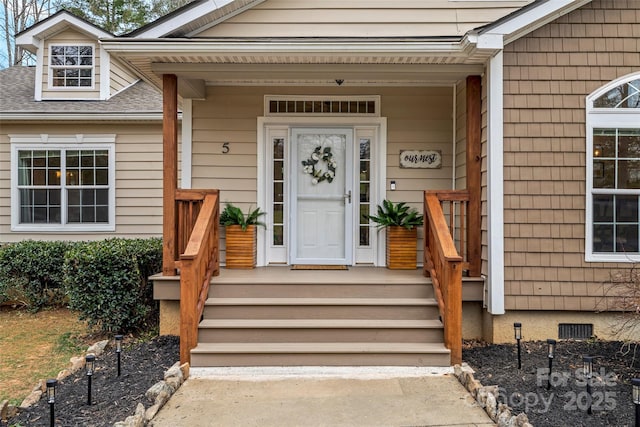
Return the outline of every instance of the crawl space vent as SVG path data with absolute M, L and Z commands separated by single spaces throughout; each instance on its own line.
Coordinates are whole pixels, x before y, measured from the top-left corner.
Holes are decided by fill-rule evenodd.
M 590 339 L 593 335 L 593 324 L 559 324 L 559 329 L 558 333 L 559 339 Z

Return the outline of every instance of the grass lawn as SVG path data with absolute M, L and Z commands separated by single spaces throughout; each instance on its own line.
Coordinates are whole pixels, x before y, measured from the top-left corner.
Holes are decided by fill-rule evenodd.
M 67 367 L 70 357 L 80 355 L 87 347 L 82 339 L 88 332 L 86 324 L 77 319 L 77 314 L 66 309 L 56 309 L 33 313 L 17 310 L 0 310 L 0 401 L 7 399 L 12 403 L 19 404 L 31 391 L 39 379 L 55 378 L 60 370 Z

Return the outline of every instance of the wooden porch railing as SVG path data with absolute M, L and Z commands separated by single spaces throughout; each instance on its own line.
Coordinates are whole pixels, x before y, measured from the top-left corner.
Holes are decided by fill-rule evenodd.
M 176 194 L 177 213 L 176 238 L 177 246 L 180 253 L 180 259 L 176 262 L 176 266 L 180 271 L 180 357 L 181 363 L 190 362 L 190 352 L 197 344 L 198 323 L 204 308 L 204 303 L 208 295 L 209 285 L 211 277 L 219 274 L 219 194 L 217 190 L 178 190 Z
M 447 222 L 441 204 L 441 198 L 451 201 L 456 199 L 454 192 L 433 192 L 425 191 L 424 200 L 425 223 L 424 230 L 424 274 L 431 277 L 444 328 L 444 337 L 445 345 L 451 352 L 451 364 L 458 364 L 462 363 L 462 281 L 463 259 L 456 248 L 453 236 L 456 230 L 450 232 L 450 226 Z M 457 198 L 465 198 L 462 193 Z M 464 237 L 464 229 L 459 234 Z M 451 212 L 456 213 L 453 207 Z

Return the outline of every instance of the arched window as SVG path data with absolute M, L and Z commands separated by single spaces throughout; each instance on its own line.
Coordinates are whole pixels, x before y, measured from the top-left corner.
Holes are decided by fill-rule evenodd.
M 640 73 L 635 73 L 612 82 L 587 97 L 587 148 L 586 257 L 586 261 L 608 261 L 623 262 L 640 260 Z

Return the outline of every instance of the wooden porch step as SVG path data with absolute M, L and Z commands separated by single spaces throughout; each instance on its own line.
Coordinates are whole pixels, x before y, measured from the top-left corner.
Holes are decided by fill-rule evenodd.
M 352 319 L 205 319 L 200 324 L 198 338 L 199 342 L 208 343 L 240 342 L 251 343 L 318 342 L 387 342 L 432 343 L 443 341 L 443 324 L 438 320 L 412 319 L 408 320 Z
M 393 319 L 431 319 L 438 318 L 439 313 L 436 299 L 430 298 L 272 298 L 210 298 L 206 301 L 204 317 L 208 319 L 255 318 L 263 319 L 278 318 L 305 318 L 309 319 L 332 318 L 366 319 L 370 318 Z
M 355 267 L 345 271 L 292 271 L 288 268 L 275 267 L 245 271 L 222 270 L 220 276 L 213 278 L 198 332 L 198 345 L 192 351 L 191 358 L 192 366 L 301 366 L 309 365 L 340 366 L 366 365 L 371 366 L 449 366 L 450 353 L 443 344 L 443 328 L 431 281 L 423 277 L 420 271 L 394 271 L 383 269 Z
M 213 298 L 324 298 L 328 297 L 339 298 L 434 298 L 433 287 L 430 281 L 423 280 L 422 282 L 410 283 L 386 283 L 382 281 L 367 282 L 364 278 L 357 282 L 336 279 L 316 277 L 316 282 L 296 281 L 289 275 L 285 281 L 275 282 L 256 282 L 236 283 L 219 280 L 211 283 L 208 297 Z
M 385 366 L 450 366 L 450 352 L 440 343 L 410 343 L 330 342 L 316 343 L 302 342 L 294 343 L 200 343 L 191 351 L 191 363 L 193 367 L 220 366 Z

